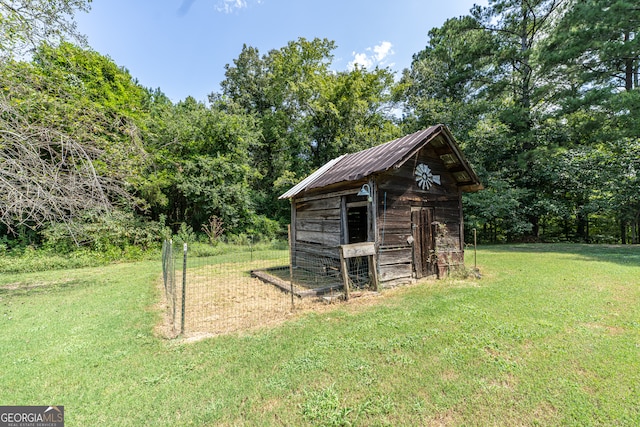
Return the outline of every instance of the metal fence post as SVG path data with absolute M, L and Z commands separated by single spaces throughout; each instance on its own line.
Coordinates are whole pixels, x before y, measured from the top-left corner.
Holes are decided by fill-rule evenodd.
M 173 241 L 171 238 L 169 241 L 169 251 L 170 269 L 169 267 L 170 275 L 170 286 L 172 318 L 171 317 L 172 325 L 172 331 L 175 332 L 176 328 L 176 291 L 175 266 L 175 261 L 173 247 Z
M 187 250 L 188 246 L 186 242 L 183 245 L 183 268 L 182 287 L 181 322 L 181 335 L 184 334 L 185 326 L 185 309 L 186 287 L 187 265 Z
M 291 234 L 291 226 L 289 223 L 288 228 L 288 234 L 289 256 L 289 276 L 290 286 L 291 300 L 292 310 L 294 307 L 294 296 L 293 273 L 293 267 L 292 263 L 293 257 Z
M 163 240 L 162 253 L 162 259 L 163 277 L 163 281 L 165 293 L 165 296 L 168 296 L 168 264 L 167 259 L 168 251 L 167 247 L 168 243 L 167 240 Z
M 478 270 L 477 269 L 477 232 L 476 228 L 473 229 L 474 241 L 474 271 Z

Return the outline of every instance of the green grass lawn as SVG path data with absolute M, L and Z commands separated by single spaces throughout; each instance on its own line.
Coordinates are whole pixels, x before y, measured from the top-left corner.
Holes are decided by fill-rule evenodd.
M 225 336 L 189 343 L 159 339 L 153 331 L 160 318 L 158 280 L 161 270 L 160 261 L 111 265 L 105 267 L 0 276 L 0 405 L 64 405 L 67 426 L 214 425 L 603 425 L 640 425 L 640 247 L 569 245 L 514 245 L 490 247 L 478 250 L 478 264 L 483 274 L 482 280 L 445 280 L 418 284 L 391 291 L 367 303 L 355 301 L 321 313 L 308 314 L 277 327 L 250 334 Z

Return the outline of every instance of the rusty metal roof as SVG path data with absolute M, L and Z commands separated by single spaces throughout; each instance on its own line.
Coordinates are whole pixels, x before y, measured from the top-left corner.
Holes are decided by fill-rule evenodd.
M 356 153 L 341 156 L 330 161 L 317 170 L 295 186 L 280 196 L 279 199 L 291 198 L 303 192 L 342 182 L 359 180 L 375 173 L 383 172 L 395 167 L 399 167 L 421 149 L 440 135 L 444 135 L 444 141 L 451 154 L 455 155 L 457 168 L 466 173 L 460 175 L 459 185 L 466 191 L 476 191 L 482 188 L 479 180 L 462 154 L 451 134 L 444 125 L 436 125 L 429 128 L 402 137 L 397 139 Z

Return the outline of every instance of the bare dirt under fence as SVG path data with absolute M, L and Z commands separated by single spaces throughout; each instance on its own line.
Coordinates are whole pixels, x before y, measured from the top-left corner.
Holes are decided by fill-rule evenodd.
M 306 268 L 290 268 L 287 250 L 271 250 L 236 252 L 208 257 L 192 257 L 179 260 L 168 244 L 163 249 L 163 279 L 160 286 L 164 286 L 162 308 L 165 314 L 163 324 L 156 329 L 160 335 L 171 338 L 180 336 L 187 339 L 250 331 L 283 323 L 309 311 L 322 311 L 343 305 L 337 300 L 343 293 L 342 277 L 335 271 L 321 268 L 322 260 L 314 259 L 304 260 Z M 368 295 L 367 288 L 359 286 L 354 282 L 351 288 L 355 293 L 354 297 Z M 184 277 L 181 267 L 187 263 Z M 350 278 L 358 275 L 349 273 Z
M 281 323 L 307 311 L 321 307 L 326 304 L 317 299 L 294 297 L 292 302 L 291 294 L 250 275 L 250 271 L 245 271 L 238 275 L 238 266 L 215 265 L 188 269 L 186 279 L 187 285 L 185 297 L 184 337 L 212 336 L 243 331 L 249 331 Z M 166 316 L 165 321 L 159 332 L 164 336 L 174 337 L 180 334 L 181 311 L 181 292 L 177 292 L 175 304 L 176 308 L 175 328 L 171 322 L 173 314 L 166 309 L 169 305 L 164 301 Z M 182 278 L 182 271 L 178 270 L 175 275 Z
M 237 284 L 233 285 L 235 290 L 232 295 L 226 290 L 225 279 L 213 284 L 206 277 L 200 276 L 206 281 L 206 285 L 196 288 L 199 292 L 193 290 L 186 296 L 193 298 L 194 302 L 186 305 L 185 318 L 185 332 L 181 337 L 187 342 L 227 334 L 251 332 L 266 328 L 277 326 L 311 312 L 323 312 L 340 308 L 369 306 L 378 302 L 381 294 L 373 292 L 355 292 L 349 302 L 340 301 L 328 302 L 319 298 L 294 298 L 294 303 L 292 307 L 290 294 L 286 294 L 274 286 L 252 277 L 246 277 L 239 289 Z M 177 338 L 180 334 L 179 318 L 175 329 L 172 325 L 171 316 L 166 309 L 166 300 L 161 302 L 165 314 L 163 321 L 156 329 L 158 334 L 166 338 Z
M 212 281 L 210 277 L 194 275 L 189 281 L 196 284 L 187 294 L 187 298 L 193 298 L 193 302 L 187 304 L 185 330 L 190 331 L 204 331 L 214 334 L 222 334 L 244 330 L 248 330 L 281 322 L 307 306 L 313 305 L 311 301 L 295 301 L 292 307 L 291 297 L 274 286 L 267 284 L 260 280 L 249 276 L 234 279 L 233 286 L 229 288 L 229 281 L 222 277 Z

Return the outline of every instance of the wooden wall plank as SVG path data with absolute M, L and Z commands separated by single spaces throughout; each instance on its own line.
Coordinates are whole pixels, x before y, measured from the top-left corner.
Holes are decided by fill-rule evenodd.
M 315 218 L 313 219 L 299 219 L 296 223 L 296 229 L 299 231 L 308 231 L 325 232 L 335 234 L 340 234 L 340 220 L 326 220 Z
M 338 245 L 334 246 L 323 246 L 319 244 L 316 244 L 304 242 L 297 242 L 296 247 L 296 251 L 303 256 L 325 257 L 330 258 L 339 259 L 339 249 Z
M 412 259 L 412 248 L 409 246 L 405 248 L 397 248 L 384 250 L 384 249 L 379 250 L 378 257 L 380 265 L 389 265 L 401 263 L 406 263 L 407 261 Z
M 346 258 L 350 258 L 368 256 L 375 255 L 376 253 L 375 242 L 361 242 L 359 243 L 349 244 L 341 246 L 342 257 Z
M 335 209 L 329 209 L 310 211 L 311 210 L 299 211 L 297 213 L 297 219 L 311 219 L 334 220 L 340 220 L 340 207 Z
M 297 230 L 297 240 L 312 243 L 316 243 L 327 246 L 337 246 L 341 243 L 340 240 L 340 233 L 330 233 L 313 231 Z
M 304 202 L 300 202 L 296 201 L 295 204 L 297 211 L 300 212 L 310 210 L 340 209 L 340 202 L 341 198 L 335 196 L 327 198 L 314 200 L 308 200 Z
M 409 226 L 407 229 L 400 230 L 394 229 L 385 231 L 384 242 L 384 247 L 396 247 L 411 246 L 407 239 L 412 236 L 411 228 Z
M 412 277 L 412 269 L 411 264 L 395 264 L 383 266 L 381 265 L 380 269 L 379 280 L 383 282 L 406 278 L 408 279 Z

